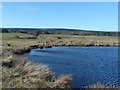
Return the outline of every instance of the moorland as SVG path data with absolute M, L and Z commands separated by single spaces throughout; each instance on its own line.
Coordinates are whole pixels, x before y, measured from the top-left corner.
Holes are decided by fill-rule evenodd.
M 32 49 L 40 48 L 42 49 L 46 48 L 50 48 L 54 46 L 83 46 L 88 47 L 93 46 L 100 47 L 98 46 L 110 47 L 114 47 L 112 46 L 118 47 L 119 45 L 118 39 L 119 35 L 119 32 L 98 32 L 79 30 L 81 31 L 70 29 L 71 30 L 61 29 L 33 29 L 13 28 L 3 28 L 1 33 L 2 37 L 2 42 L 0 46 L 2 51 L 1 56 L 1 64 L 2 64 L 0 68 L 2 69 L 2 86 L 0 87 L 7 88 L 70 88 L 71 86 L 71 82 L 72 78 L 71 75 L 61 75 L 58 77 L 54 76 L 53 72 L 50 70 L 48 66 L 40 64 L 39 65 L 32 63 L 27 59 L 25 57 L 21 57 L 20 55 L 25 53 L 29 53 L 31 50 Z M 106 87 L 104 85 L 96 84 L 96 86 L 94 84 L 94 87 Z

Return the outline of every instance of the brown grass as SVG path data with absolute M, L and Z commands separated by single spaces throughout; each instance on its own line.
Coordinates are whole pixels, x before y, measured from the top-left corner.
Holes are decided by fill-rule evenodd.
M 59 77 L 55 77 L 50 69 L 45 65 L 39 64 L 39 65 L 32 63 L 25 58 L 16 56 L 10 56 L 9 58 L 5 58 L 7 59 L 2 61 L 3 76 L 2 80 L 3 84 L 2 83 L 4 89 L 5 88 L 57 88 L 55 87 L 60 88 L 70 88 L 71 86 L 70 82 L 71 80 L 71 76 L 63 75 Z M 5 64 L 6 63 L 8 64 Z
M 89 88 L 110 88 L 104 85 L 99 82 L 93 85 L 89 86 Z

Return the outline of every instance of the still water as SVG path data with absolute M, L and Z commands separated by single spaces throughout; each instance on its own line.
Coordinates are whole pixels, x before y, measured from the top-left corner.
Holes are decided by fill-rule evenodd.
M 53 48 L 41 49 L 33 49 L 30 53 L 26 54 L 23 55 L 27 57 L 33 62 L 36 63 L 40 63 L 48 65 L 50 69 L 54 72 L 55 75 L 65 74 L 69 74 L 72 75 L 73 78 L 72 83 L 73 87 L 78 88 L 92 85 L 98 82 L 100 82 L 105 85 L 110 86 L 114 86 L 112 87 L 118 86 L 118 47 L 51 47 Z

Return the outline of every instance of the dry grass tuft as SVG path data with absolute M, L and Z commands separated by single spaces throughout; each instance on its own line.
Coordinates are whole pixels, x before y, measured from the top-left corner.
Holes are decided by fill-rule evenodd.
M 62 88 L 67 87 L 65 88 L 70 88 L 71 84 L 70 86 L 71 82 L 72 79 L 70 75 L 60 75 L 62 76 L 58 77 L 54 83 L 53 87 L 56 88 Z
M 111 88 L 109 87 L 104 85 L 99 82 L 93 85 L 89 86 L 89 88 Z
M 25 58 L 16 56 L 12 56 L 8 58 L 5 58 L 7 59 L 2 61 L 3 76 L 2 80 L 3 84 L 3 88 L 57 88 L 55 87 L 62 88 L 70 88 L 70 85 L 71 77 L 66 75 L 63 75 L 57 78 L 56 76 L 55 79 L 52 72 L 46 65 L 38 64 L 40 65 L 34 64 L 32 63 Z M 8 64 L 5 64 L 6 63 Z

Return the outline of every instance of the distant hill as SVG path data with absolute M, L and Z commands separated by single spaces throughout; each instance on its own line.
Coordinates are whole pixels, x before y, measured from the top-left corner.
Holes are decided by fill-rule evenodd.
M 22 31 L 34 31 L 38 30 L 43 31 L 73 31 L 75 32 L 78 31 L 76 32 L 81 31 L 87 31 L 85 30 L 78 29 L 80 30 L 73 29 L 69 29 L 59 28 L 3 28 L 3 31 L 5 29 L 9 30 L 13 30 L 17 31 L 15 30 Z
M 120 34 L 120 32 L 110 32 L 96 31 L 84 30 L 70 29 L 56 28 L 2 28 L 2 33 L 23 33 L 36 35 L 43 34 L 60 34 L 75 35 L 89 35 L 104 36 L 119 36 Z

